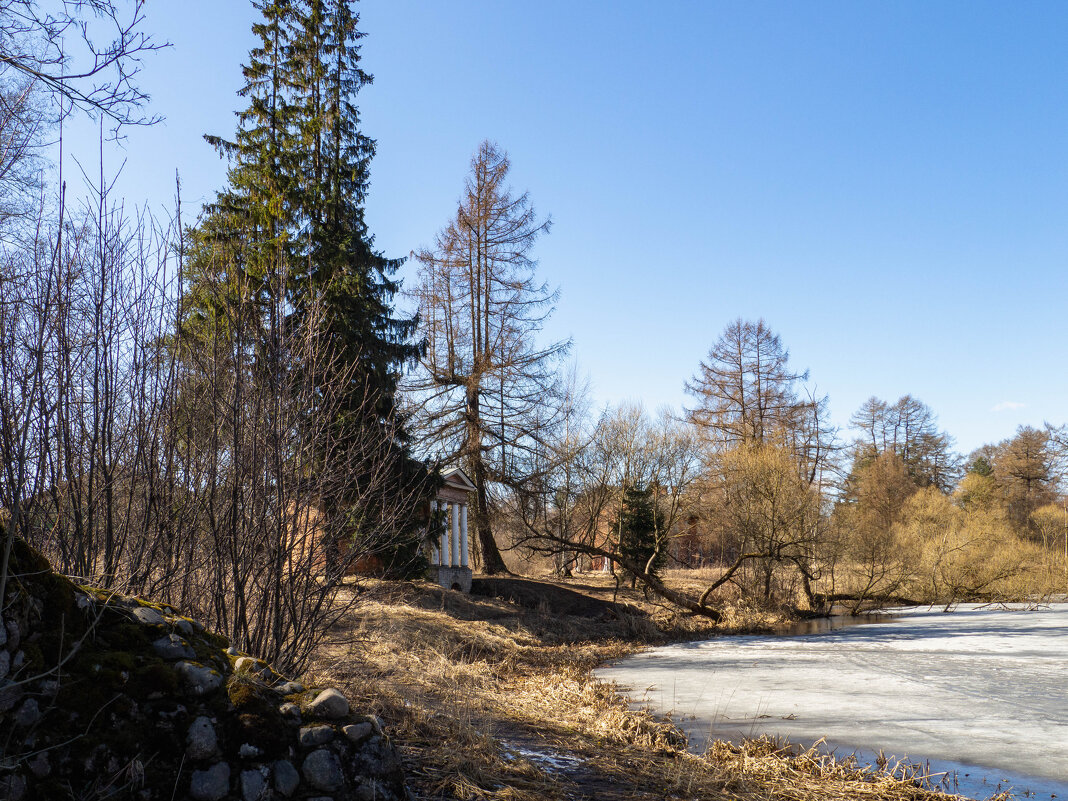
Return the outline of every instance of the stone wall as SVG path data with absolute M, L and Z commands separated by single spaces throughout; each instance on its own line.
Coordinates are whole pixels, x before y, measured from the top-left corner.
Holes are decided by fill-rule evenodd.
M 337 689 L 307 688 L 276 673 L 267 664 L 227 647 L 227 641 L 169 607 L 78 586 L 51 571 L 45 559 L 16 540 L 0 636 L 0 799 L 15 801 L 92 797 L 146 800 L 191 799 L 196 801 L 306 799 L 398 801 L 407 797 L 400 763 L 377 718 L 355 713 Z

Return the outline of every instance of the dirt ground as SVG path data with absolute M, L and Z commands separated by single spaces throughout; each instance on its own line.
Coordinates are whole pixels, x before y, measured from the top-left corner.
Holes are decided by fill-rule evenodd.
M 614 688 L 591 679 L 591 669 L 646 646 L 678 639 L 774 628 L 784 621 L 776 615 L 733 604 L 721 625 L 677 613 L 601 576 L 583 576 L 568 582 L 485 580 L 475 588 L 486 595 L 465 595 L 422 582 L 366 582 L 351 590 L 360 596 L 354 612 L 341 621 L 317 656 L 311 679 L 341 686 L 354 701 L 379 715 L 402 753 L 411 788 L 417 799 L 495 799 L 551 801 L 558 799 L 796 799 L 932 799 L 936 796 L 910 782 L 858 770 L 852 765 L 762 740 L 737 747 L 717 742 L 705 757 L 687 753 L 683 736 L 670 722 L 630 708 Z

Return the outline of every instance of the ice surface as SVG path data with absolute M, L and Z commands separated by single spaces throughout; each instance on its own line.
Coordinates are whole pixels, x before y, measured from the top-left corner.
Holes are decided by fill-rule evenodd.
M 1068 603 L 1048 607 L 1029 610 L 962 605 L 949 614 L 937 609 L 902 609 L 892 621 L 853 626 L 819 634 L 799 636 L 739 636 L 653 649 L 596 672 L 600 680 L 615 681 L 628 691 L 632 700 L 669 714 L 690 734 L 691 746 L 701 751 L 707 739 L 772 734 L 806 745 L 823 738 L 844 755 L 856 750 L 863 756 L 883 752 L 930 763 L 935 770 L 956 769 L 961 793 L 984 798 L 1010 785 L 1018 795 L 1068 798 Z

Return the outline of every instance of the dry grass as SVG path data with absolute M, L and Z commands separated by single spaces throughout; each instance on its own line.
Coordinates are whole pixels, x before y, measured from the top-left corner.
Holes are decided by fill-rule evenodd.
M 873 799 L 897 801 L 933 798 L 910 782 L 870 774 L 811 752 L 799 754 L 762 740 L 737 747 L 717 742 L 706 759 L 687 753 L 683 736 L 674 726 L 643 711 L 633 711 L 612 687 L 593 681 L 590 672 L 598 664 L 630 654 L 644 645 L 711 631 L 708 622 L 679 618 L 627 591 L 619 598 L 654 615 L 600 619 L 553 616 L 542 610 L 523 610 L 503 601 L 465 596 L 425 584 L 367 583 L 355 613 L 333 632 L 332 642 L 319 651 L 312 680 L 341 686 L 357 703 L 382 717 L 403 754 L 414 794 L 420 799 L 496 799 L 511 801 L 553 801 L 557 799 L 795 799 Z M 728 630 L 771 626 L 775 622 L 750 610 L 740 609 L 731 616 Z M 614 583 L 585 579 L 567 585 L 598 596 L 612 597 Z

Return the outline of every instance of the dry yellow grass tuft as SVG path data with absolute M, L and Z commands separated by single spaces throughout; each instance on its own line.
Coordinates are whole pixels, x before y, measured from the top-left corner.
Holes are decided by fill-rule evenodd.
M 367 582 L 355 612 L 341 621 L 317 656 L 311 680 L 341 685 L 357 703 L 381 715 L 404 756 L 413 791 L 421 799 L 491 799 L 503 801 L 553 801 L 557 799 L 796 799 L 878 799 L 882 801 L 917 801 L 935 796 L 910 782 L 868 773 L 812 752 L 800 753 L 760 740 L 739 747 L 717 742 L 706 757 L 687 753 L 684 736 L 669 722 L 630 707 L 612 687 L 591 679 L 593 667 L 634 652 L 644 644 L 727 631 L 772 627 L 783 621 L 741 607 L 729 614 L 727 624 L 713 631 L 707 621 L 682 618 L 627 591 L 619 599 L 644 611 L 644 615 L 610 614 L 591 619 L 520 608 L 504 601 L 466 596 L 423 583 Z M 570 583 L 593 597 L 612 598 L 615 586 Z

